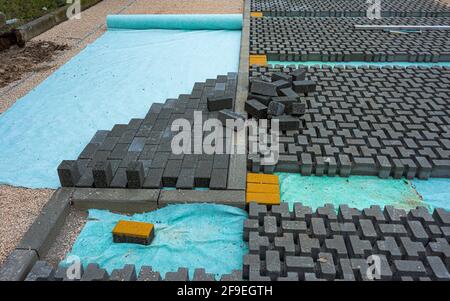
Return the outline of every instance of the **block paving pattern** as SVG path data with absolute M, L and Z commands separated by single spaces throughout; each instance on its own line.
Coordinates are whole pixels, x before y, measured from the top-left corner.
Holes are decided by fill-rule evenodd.
M 325 17 L 329 16 L 338 17 L 359 17 L 366 16 L 369 5 L 366 0 L 251 0 L 251 12 L 263 12 L 265 16 L 280 16 Z M 381 2 L 381 17 L 401 17 L 405 16 L 422 17 L 429 17 L 450 16 L 450 8 L 444 2 L 437 0 L 385 0 Z
M 243 278 L 252 281 L 309 281 L 328 280 L 359 281 L 371 280 L 367 275 L 367 258 L 371 255 L 380 256 L 380 280 L 450 280 L 449 270 L 450 266 L 450 213 L 442 209 L 437 209 L 431 214 L 422 206 L 408 212 L 388 206 L 383 211 L 377 205 L 360 211 L 342 204 L 337 212 L 330 203 L 314 211 L 300 203 L 295 203 L 293 211 L 289 211 L 287 202 L 272 207 L 251 203 L 249 207 L 249 216 L 244 225 L 244 238 L 249 244 L 249 254 L 243 258 Z
M 450 25 L 450 18 L 417 18 L 413 17 L 372 19 L 366 18 L 336 18 L 332 17 L 320 18 L 295 18 L 266 17 L 262 18 L 251 18 L 250 55 L 260 54 L 267 54 L 268 60 L 285 61 L 366 61 L 381 62 L 388 61 L 429 62 L 450 61 L 450 31 L 442 30 L 425 30 L 419 33 L 399 34 L 381 30 L 358 30 L 354 28 L 355 24 L 366 25 Z
M 337 212 L 332 205 L 328 204 L 314 211 L 300 203 L 295 203 L 293 212 L 289 210 L 287 202 L 272 206 L 261 205 L 251 202 L 248 207 L 249 215 L 243 226 L 243 239 L 248 242 L 249 253 L 244 255 L 242 269 L 220 276 L 220 281 L 304 281 L 339 280 L 343 281 L 370 280 L 367 275 L 367 258 L 372 254 L 380 257 L 380 277 L 374 280 L 450 280 L 450 212 L 438 208 L 431 214 L 422 206 L 408 212 L 387 205 L 383 211 L 376 205 L 361 211 L 342 204 Z M 144 266 L 137 272 L 135 265 L 126 265 L 121 269 L 116 269 L 110 274 L 95 263 L 90 263 L 77 280 L 86 281 L 218 281 L 214 274 L 207 273 L 204 268 L 195 269 L 194 276 L 190 279 L 187 268 L 180 268 L 176 271 L 166 273 L 164 277 L 150 266 Z M 37 261 L 26 277 L 25 281 L 70 281 L 67 274 L 67 268 L 60 266 L 56 269 L 45 261 Z
M 171 145 L 172 138 L 178 133 L 171 131 L 172 121 L 181 118 L 188 120 L 193 131 L 196 126 L 194 122 L 194 111 L 201 111 L 203 122 L 208 119 L 218 117 L 218 112 L 209 112 L 207 108 L 207 97 L 229 97 L 235 100 L 237 81 L 237 73 L 229 73 L 214 79 L 209 79 L 204 82 L 195 84 L 191 94 L 181 95 L 176 99 L 169 99 L 163 104 L 154 102 L 144 119 L 133 119 L 127 124 L 118 124 L 108 131 L 98 131 L 76 160 L 64 160 L 57 169 L 62 187 L 131 188 L 148 188 L 175 187 L 181 189 L 192 189 L 196 187 L 203 187 L 213 189 L 227 189 L 229 155 L 223 153 L 221 148 L 215 149 L 213 154 L 182 154 L 176 155 L 172 152 Z M 228 146 L 227 141 L 224 137 L 214 137 L 218 139 L 224 139 L 223 145 Z M 211 133 L 203 132 L 203 138 Z
M 303 129 L 296 131 L 284 131 L 279 135 L 280 155 L 276 166 L 260 166 L 260 156 L 248 155 L 248 169 L 254 172 L 300 172 L 304 175 L 314 174 L 319 175 L 377 175 L 383 178 L 391 176 L 395 178 L 405 177 L 409 178 L 450 177 L 450 67 L 434 67 L 430 68 L 416 67 L 403 68 L 399 67 L 348 67 L 311 66 L 307 72 L 307 77 L 317 82 L 317 91 L 300 99 L 307 102 Z M 276 72 L 291 73 L 296 67 L 270 66 L 265 67 L 255 66 L 250 67 L 250 80 Z

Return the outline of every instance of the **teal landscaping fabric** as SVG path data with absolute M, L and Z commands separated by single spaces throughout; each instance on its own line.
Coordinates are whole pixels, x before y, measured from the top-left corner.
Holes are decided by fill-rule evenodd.
M 426 203 L 435 208 L 443 208 L 450 211 L 450 179 L 438 178 L 431 178 L 427 180 L 420 180 L 416 179 L 412 181 L 412 185 L 421 196 Z
M 279 173 L 280 191 L 282 201 L 289 203 L 290 208 L 293 208 L 294 203 L 299 202 L 314 209 L 328 203 L 333 204 L 336 208 L 341 204 L 346 204 L 350 207 L 361 209 L 367 208 L 373 205 L 378 205 L 382 207 L 389 205 L 404 209 L 413 209 L 418 206 L 424 206 L 431 210 L 437 203 L 431 203 L 423 200 L 413 187 L 410 181 L 403 179 L 381 179 L 377 177 L 365 176 L 351 176 L 347 178 L 341 177 L 315 176 L 301 176 L 300 174 L 286 173 Z
M 31 188 L 56 188 L 60 186 L 56 168 L 62 160 L 75 159 L 98 130 L 109 130 L 116 124 L 123 123 L 127 124 L 132 118 L 143 118 L 153 102 L 163 102 L 168 98 L 177 98 L 179 94 L 190 93 L 195 83 L 221 75 L 238 71 L 241 30 L 189 30 L 167 29 L 123 30 L 109 30 L 64 65 L 0 116 L 0 183 Z
M 191 279 L 195 268 L 205 268 L 206 272 L 215 274 L 218 281 L 222 274 L 230 273 L 235 269 L 241 269 L 243 256 L 249 251 L 247 245 L 243 240 L 243 224 L 248 215 L 245 211 L 231 206 L 198 203 L 194 204 L 171 205 L 155 211 L 131 216 L 121 215 L 99 210 L 89 210 L 89 219 L 76 241 L 71 252 L 66 256 L 78 256 L 85 267 L 90 262 L 97 263 L 109 272 L 117 268 L 122 268 L 126 264 L 135 264 L 138 272 L 143 265 L 152 266 L 154 271 L 160 271 L 162 278 L 168 271 L 175 271 L 180 267 L 188 267 Z M 149 246 L 135 244 L 121 243 L 113 243 L 111 231 L 120 219 L 155 223 L 155 238 Z
M 171 29 L 194 30 L 242 30 L 242 14 L 194 14 L 196 15 L 183 14 L 179 15 L 175 14 L 167 15 L 161 14 L 163 15 L 109 15 L 107 18 L 107 24 L 108 30 L 117 29 L 131 29 L 135 30 L 158 29 Z

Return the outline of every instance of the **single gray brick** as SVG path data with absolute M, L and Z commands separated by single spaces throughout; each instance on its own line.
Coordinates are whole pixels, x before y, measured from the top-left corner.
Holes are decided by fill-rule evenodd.
M 290 220 L 291 218 L 291 214 L 289 210 L 289 204 L 285 202 L 283 202 L 279 204 L 281 205 L 273 205 L 271 209 L 271 215 L 275 216 L 279 220 Z
M 28 273 L 38 259 L 37 253 L 33 250 L 27 250 L 15 249 L 7 258 L 5 262 L 0 266 L 0 281 L 21 281 L 26 278 Z
M 304 206 L 300 203 L 295 203 L 294 206 L 294 216 L 295 220 L 304 221 L 310 221 L 312 215 L 312 211 L 311 207 L 305 206 Z
M 160 273 L 152 270 L 152 267 L 146 266 L 142 266 L 138 277 L 138 281 L 161 281 L 162 279 Z
M 347 241 L 347 248 L 349 251 L 349 255 L 352 257 L 361 258 L 365 258 L 372 254 L 373 250 L 371 243 L 367 240 L 362 240 L 357 236 L 349 236 L 348 240 Z
M 245 279 L 249 279 L 250 273 L 251 270 L 258 271 L 258 274 L 261 270 L 261 264 L 260 255 L 258 254 L 245 254 L 243 258 L 243 278 Z M 265 255 L 265 250 L 264 253 Z
M 197 268 L 196 270 L 195 268 L 194 275 L 192 281 L 215 281 L 215 277 L 214 274 L 208 273 L 206 273 L 204 268 Z
M 387 206 L 385 206 L 384 211 L 386 217 L 390 224 L 398 224 L 403 223 L 407 216 L 406 210 L 394 208 L 393 206 L 389 205 Z
M 406 222 L 406 226 L 408 227 L 411 237 L 415 240 L 425 244 L 428 243 L 429 239 L 430 239 L 425 229 L 422 225 L 420 221 L 413 221 L 409 220 Z
M 126 264 L 123 269 L 114 269 L 111 274 L 110 281 L 136 281 L 137 279 L 136 271 L 135 266 L 131 264 Z
M 328 221 L 337 221 L 337 216 L 336 211 L 333 205 L 331 204 L 325 204 L 324 206 L 320 207 L 317 208 L 316 213 L 319 217 L 322 217 L 328 219 Z
M 427 255 L 426 260 L 427 265 L 431 268 L 433 275 L 434 276 L 432 276 L 434 280 L 444 280 L 449 281 L 450 279 L 450 274 L 443 262 L 438 256 L 428 256 Z
M 49 281 L 53 280 L 54 270 L 53 268 L 48 262 L 44 261 L 37 261 L 25 279 L 25 281 Z
M 318 258 L 317 263 L 318 261 L 319 269 L 318 274 L 320 278 L 323 278 L 329 280 L 334 280 L 336 276 L 336 271 L 334 263 L 332 254 L 328 253 L 324 253 L 322 252 L 318 254 Z
M 260 236 L 258 232 L 250 232 L 249 235 L 249 244 L 248 242 L 249 249 L 249 253 L 254 254 L 266 253 L 264 252 L 269 249 L 270 244 L 269 242 L 269 238 L 265 236 Z
M 350 235 L 357 235 L 357 230 L 355 224 L 351 222 L 337 223 L 339 222 L 331 222 L 330 225 L 330 231 L 332 235 L 339 234 L 337 235 L 342 235 L 346 237 Z
M 317 257 L 317 255 L 320 251 L 320 244 L 319 240 L 315 238 L 311 238 L 306 234 L 299 234 L 298 238 L 298 242 L 300 250 L 300 255 L 305 256 L 310 256 Z
M 274 237 L 277 236 L 279 231 L 278 230 L 276 217 L 274 216 L 265 216 L 264 218 L 263 227 L 264 235 L 268 237 L 270 241 L 273 241 Z
M 378 237 L 378 233 L 377 233 L 373 224 L 371 220 L 367 219 L 360 219 L 359 222 L 359 226 L 361 233 L 362 238 L 368 240 L 373 244 L 377 239 Z
M 413 260 L 394 260 L 393 262 L 393 266 L 395 273 L 397 277 L 407 276 L 416 277 L 422 276 L 426 276 L 426 269 L 422 262 L 421 261 Z
M 441 226 L 449 226 L 450 224 L 450 212 L 445 210 L 445 209 L 440 208 L 436 208 L 433 213 L 433 216 L 436 221 L 438 221 Z
M 325 226 L 324 220 L 321 218 L 311 218 L 311 225 L 312 235 L 322 241 L 329 235 Z
M 280 253 L 277 251 L 266 251 L 265 261 L 266 265 L 266 270 L 267 276 L 269 276 L 270 277 L 272 281 L 274 281 L 279 277 L 281 276 L 283 272 L 280 257 Z
M 381 210 L 380 206 L 376 205 L 371 205 L 370 208 L 366 208 L 363 210 L 363 214 L 365 217 L 370 219 L 375 222 L 380 223 L 384 223 L 386 222 L 386 218 L 385 217 L 382 210 Z
M 285 110 L 285 106 L 284 104 L 277 101 L 273 101 L 268 104 L 267 112 L 268 116 L 279 116 L 284 114 Z
M 376 247 L 379 253 L 387 256 L 391 259 L 401 259 L 403 255 L 403 254 L 396 241 L 394 237 L 385 237 L 385 239 L 384 240 L 380 240 L 376 242 Z
M 335 261 L 337 262 L 339 258 L 344 258 L 348 256 L 348 253 L 344 239 L 345 238 L 341 235 L 334 235 L 332 239 L 325 239 L 325 247 L 327 251 L 328 252 L 332 254 Z
M 344 205 L 340 205 L 338 211 L 338 219 L 342 222 L 351 222 L 356 223 L 359 219 L 361 216 L 361 211 L 355 208 L 351 208 L 347 205 L 343 204 Z
M 442 237 L 443 234 L 441 228 L 437 225 L 429 224 L 425 226 L 425 228 L 430 238 L 438 238 Z
M 391 236 L 401 237 L 402 236 L 407 236 L 408 234 L 407 230 L 406 229 L 403 225 L 399 224 L 379 224 L 378 226 L 380 230 L 380 233 L 382 237 Z
M 189 277 L 188 270 L 187 268 L 181 268 L 181 267 L 175 272 L 167 272 L 165 276 L 164 281 L 189 281 Z
M 294 233 L 292 234 L 297 235 L 300 233 L 306 233 L 307 229 L 307 226 L 305 221 L 294 221 L 282 220 L 281 223 L 281 231 L 284 233 Z
M 400 240 L 400 244 L 402 245 L 403 249 L 405 252 L 408 259 L 417 260 L 421 259 L 422 258 L 426 255 L 426 250 L 422 242 L 416 242 L 412 241 L 410 237 L 401 237 Z
M 259 223 L 257 219 L 246 219 L 244 222 L 244 241 L 248 241 L 249 239 L 249 233 L 252 232 L 259 232 Z
M 252 93 L 269 96 L 278 96 L 277 87 L 277 86 L 272 83 L 267 82 L 259 80 L 252 80 L 251 85 L 250 92 Z
M 249 218 L 252 219 L 258 219 L 261 224 L 263 223 L 264 217 L 266 214 L 267 216 L 267 206 L 258 204 L 255 202 L 251 202 L 249 205 Z
M 100 268 L 98 264 L 93 263 L 89 263 L 81 279 L 81 281 L 106 281 L 110 278 L 106 270 Z
M 294 256 L 296 252 L 296 249 L 294 241 L 294 237 L 292 233 L 283 233 L 283 237 L 275 237 L 274 244 L 275 249 L 279 251 L 280 252 L 281 258 L 283 258 L 287 256 Z

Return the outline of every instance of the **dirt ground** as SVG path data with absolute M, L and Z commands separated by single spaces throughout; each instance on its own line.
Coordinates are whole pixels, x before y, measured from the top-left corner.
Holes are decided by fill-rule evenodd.
M 43 81 L 57 69 L 102 35 L 105 30 L 105 19 L 108 14 L 150 14 L 219 13 L 242 13 L 243 0 L 178 0 L 177 2 L 166 0 L 104 0 L 98 4 L 83 12 L 80 20 L 67 21 L 33 39 L 29 45 L 31 49 L 22 49 L 14 48 L 7 52 L 0 53 L 0 114 L 5 111 L 18 100 Z M 52 194 L 53 190 L 47 189 L 27 189 L 0 185 L 0 265 L 14 248 Z M 57 241 L 48 254 L 48 259 L 54 263 L 62 259 L 70 249 L 86 219 L 82 213 L 72 212 L 68 217 L 66 230 L 58 236 Z M 21 62 L 20 66 L 14 66 L 10 63 L 7 68 L 17 74 L 3 75 L 5 67 L 2 62 L 14 62 L 17 65 L 17 61 Z
M 3 51 L 0 57 L 0 88 L 7 86 L 9 84 L 21 79 L 24 73 L 35 72 L 51 67 L 45 64 L 45 62 L 51 61 L 59 52 L 67 50 L 69 46 L 56 44 L 52 42 L 40 41 L 32 41 L 23 48 L 16 47 Z

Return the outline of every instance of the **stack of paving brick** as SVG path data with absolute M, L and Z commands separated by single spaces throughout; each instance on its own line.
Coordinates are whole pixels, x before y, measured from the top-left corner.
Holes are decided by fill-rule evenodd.
M 254 172 L 300 172 L 304 175 L 314 174 L 319 175 L 377 175 L 381 177 L 407 178 L 450 177 L 450 108 L 447 103 L 450 98 L 450 67 L 434 67 L 430 68 L 418 67 L 348 67 L 312 66 L 307 69 L 307 76 L 318 83 L 316 92 L 303 98 L 307 105 L 304 128 L 299 131 L 286 131 L 279 137 L 280 155 L 276 166 L 260 165 L 257 157 L 249 154 L 249 160 L 255 164 L 248 168 Z M 289 75 L 296 67 L 268 66 L 250 68 L 250 78 L 267 77 L 274 73 L 283 72 Z
M 181 95 L 176 99 L 168 99 L 164 104 L 154 103 L 144 119 L 133 119 L 127 124 L 117 124 L 109 131 L 98 131 L 76 160 L 67 160 L 62 162 L 58 168 L 58 173 L 62 187 L 131 188 L 150 188 L 173 187 L 181 189 L 191 189 L 195 187 L 204 187 L 212 189 L 226 189 L 227 185 L 229 156 L 225 154 L 224 149 L 216 147 L 213 154 L 205 154 L 202 149 L 199 155 L 193 154 L 195 143 L 191 140 L 191 154 L 173 154 L 171 145 L 172 139 L 178 132 L 171 132 L 171 124 L 178 119 L 185 119 L 190 123 L 192 132 L 191 138 L 195 139 L 194 129 L 202 131 L 203 124 L 198 119 L 194 125 L 194 111 L 199 111 L 203 122 L 210 118 L 218 118 L 218 112 L 208 112 L 208 101 L 213 98 L 219 103 L 226 99 L 227 107 L 234 101 L 237 83 L 237 73 L 231 73 L 214 79 L 209 79 L 202 83 L 196 83 L 190 95 Z M 224 140 L 223 146 L 228 147 L 228 140 L 221 136 L 215 138 Z M 202 132 L 203 137 L 212 133 Z
M 274 175 L 270 175 L 251 173 L 247 173 L 246 196 L 246 202 L 248 203 L 255 202 L 259 204 L 270 205 L 276 205 L 280 204 L 280 190 L 278 176 Z
M 425 26 L 450 25 L 450 17 L 428 18 L 407 17 L 375 19 L 363 18 L 300 18 L 251 18 L 250 49 L 250 55 L 267 55 L 268 60 L 278 61 L 351 61 L 388 62 L 398 61 L 417 62 L 439 62 L 450 61 L 450 32 L 445 30 L 425 30 L 418 32 L 400 33 L 395 31 L 377 30 L 361 30 L 355 29 L 355 25 L 400 25 Z
M 174 272 L 166 272 L 164 279 L 159 272 L 155 271 L 149 266 L 142 266 L 140 271 L 136 271 L 135 266 L 130 264 L 126 265 L 121 269 L 114 269 L 111 274 L 94 263 L 89 264 L 85 270 L 81 269 L 79 275 L 73 274 L 67 268 L 59 266 L 56 270 L 47 261 L 37 261 L 26 277 L 25 281 L 164 281 L 215 281 L 216 277 L 214 274 L 206 273 L 204 268 L 195 269 L 194 274 L 191 280 L 187 268 L 180 268 Z M 238 281 L 242 280 L 242 272 L 239 270 L 235 270 L 229 274 L 225 274 L 220 277 L 220 281 Z
M 333 205 L 325 205 L 314 212 L 308 207 L 296 202 L 293 211 L 289 211 L 287 203 L 271 207 L 251 203 L 249 209 L 249 217 L 244 224 L 244 238 L 249 244 L 249 254 L 243 258 L 243 278 L 249 280 L 296 281 L 335 280 L 348 281 L 377 279 L 382 280 L 450 280 L 450 212 L 437 208 L 432 215 L 423 206 L 408 212 L 388 206 L 382 211 L 377 205 L 360 211 L 341 204 L 337 213 Z M 376 274 L 369 266 L 371 254 L 380 264 Z
M 305 114 L 306 104 L 300 100 L 300 95 L 306 95 L 315 91 L 316 87 L 315 81 L 305 79 L 306 70 L 298 69 L 287 74 L 280 72 L 272 73 L 270 77 L 266 76 L 262 76 L 258 78 L 252 78 L 250 86 L 250 92 L 248 95 L 248 99 L 245 104 L 245 109 L 249 116 L 258 120 L 265 119 L 278 120 L 280 131 L 298 130 L 304 127 L 300 118 Z
M 251 12 L 263 12 L 265 16 L 290 16 L 313 17 L 326 17 L 330 16 L 335 17 L 365 17 L 370 6 L 366 0 L 268 0 L 251 0 Z M 450 8 L 443 2 L 439 0 L 391 0 L 389 1 L 383 1 L 381 5 L 381 17 L 405 16 L 422 17 L 429 17 L 450 16 Z

